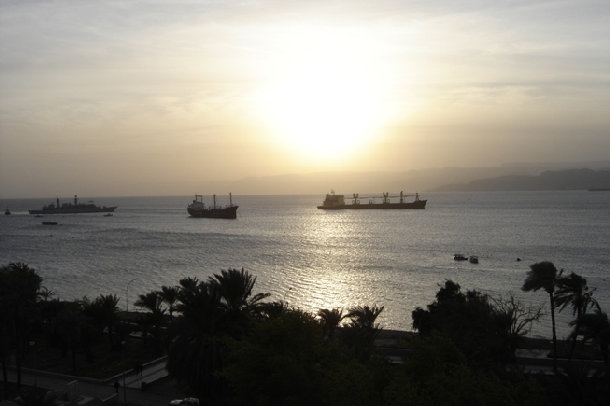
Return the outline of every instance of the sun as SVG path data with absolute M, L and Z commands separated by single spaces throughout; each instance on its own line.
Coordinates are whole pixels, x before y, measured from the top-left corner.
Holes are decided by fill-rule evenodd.
M 275 57 L 268 63 L 267 76 L 260 93 L 258 109 L 273 141 L 309 160 L 322 162 L 334 159 L 342 159 L 363 148 L 378 136 L 384 117 L 384 97 L 387 90 L 387 75 L 381 65 L 367 49 L 366 44 L 344 33 L 325 31 L 316 35 L 306 34 L 290 36 L 281 42 Z

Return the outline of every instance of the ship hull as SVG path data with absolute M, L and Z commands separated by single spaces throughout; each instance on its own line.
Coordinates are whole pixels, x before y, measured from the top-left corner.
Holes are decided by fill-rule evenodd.
M 191 217 L 206 218 L 234 219 L 236 219 L 236 212 L 239 206 L 230 206 L 232 207 L 220 208 L 205 208 L 201 209 L 191 208 L 187 208 L 187 212 Z
M 377 210 L 382 209 L 382 210 L 403 209 L 425 209 L 426 204 L 428 200 L 417 200 L 413 202 L 403 203 L 379 203 L 357 204 L 347 204 L 331 206 L 324 206 L 326 205 L 317 206 L 318 209 L 329 210 L 342 210 L 346 209 L 361 210 L 373 209 Z
M 118 207 L 108 207 L 86 208 L 80 208 L 76 207 L 70 208 L 59 208 L 49 209 L 29 210 L 29 214 L 69 214 L 90 213 L 113 212 Z

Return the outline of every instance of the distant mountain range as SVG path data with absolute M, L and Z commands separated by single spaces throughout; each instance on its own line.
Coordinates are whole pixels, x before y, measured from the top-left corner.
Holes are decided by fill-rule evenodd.
M 434 168 L 396 172 L 326 172 L 303 174 L 289 174 L 274 176 L 252 177 L 226 182 L 211 182 L 206 185 L 206 190 L 228 190 L 236 194 L 264 195 L 309 194 L 323 195 L 335 189 L 337 194 L 397 192 L 402 190 L 406 193 L 423 192 L 473 191 L 544 190 L 562 190 L 600 188 L 610 188 L 610 162 L 597 162 L 589 164 L 587 169 L 574 169 L 566 164 L 512 165 L 493 167 L 458 167 Z
M 469 182 L 452 184 L 439 187 L 435 191 L 449 192 L 454 191 L 523 191 L 546 190 L 573 190 L 606 189 L 610 190 L 610 169 L 597 170 L 587 169 L 568 169 L 570 170 L 546 171 L 534 176 L 530 175 L 510 175 L 474 180 Z

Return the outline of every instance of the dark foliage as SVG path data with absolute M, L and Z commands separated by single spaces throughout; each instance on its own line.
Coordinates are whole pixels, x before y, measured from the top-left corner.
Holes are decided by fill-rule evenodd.
M 554 264 L 548 261 L 543 261 L 531 265 L 522 288 L 523 291 L 536 291 L 542 289 L 549 294 L 552 326 L 553 352 L 553 358 L 554 362 L 553 367 L 556 374 L 557 371 L 557 342 L 555 322 L 555 289 L 557 285 L 557 281 L 558 272 Z
M 22 263 L 10 263 L 9 265 L 0 267 L 0 360 L 2 364 L 5 393 L 7 389 L 7 380 L 6 363 L 10 354 L 14 355 L 17 362 L 17 387 L 21 387 L 21 362 L 25 352 L 28 348 L 34 322 L 39 316 L 36 303 L 42 280 L 33 269 Z
M 205 401 L 216 403 L 227 397 L 227 383 L 220 375 L 227 361 L 227 351 L 226 342 L 230 339 L 239 340 L 255 320 L 260 319 L 264 306 L 259 302 L 269 294 L 251 294 L 256 278 L 244 270 L 229 269 L 214 275 L 206 283 L 193 278 L 182 279 L 178 288 L 176 310 L 180 315 L 174 319 L 172 330 L 173 336 L 169 349 L 168 370 L 171 376 L 186 384 L 193 392 L 198 394 Z
M 245 339 L 232 342 L 230 363 L 223 374 L 228 380 L 234 392 L 233 402 L 238 405 L 267 405 L 271 404 L 292 405 L 370 405 L 381 404 L 381 388 L 376 387 L 375 373 L 379 370 L 370 364 L 365 366 L 340 348 L 338 343 L 326 339 L 321 325 L 312 315 L 297 309 L 290 309 L 273 318 L 263 322 L 257 323 Z
M 607 375 L 589 376 L 590 371 L 571 366 L 563 376 L 529 379 L 517 374 L 509 374 L 504 366 L 512 359 L 515 337 L 528 331 L 528 325 L 540 317 L 540 310 L 523 307 L 512 298 L 508 301 L 496 300 L 476 291 L 463 292 L 457 283 L 448 280 L 440 287 L 433 304 L 413 310 L 413 327 L 420 333 L 408 343 L 408 355 L 403 365 L 392 365 L 376 351 L 375 341 L 382 329 L 376 321 L 384 307 L 354 306 L 344 312 L 340 309 L 322 309 L 316 315 L 291 307 L 285 302 L 262 302 L 269 294 L 252 294 L 256 279 L 245 270 L 228 269 L 202 282 L 193 277 L 181 280 L 179 285 L 140 295 L 137 305 L 147 311 L 138 326 L 135 314 L 124 314 L 133 324 L 122 324 L 117 313 L 118 298 L 114 295 L 101 295 L 93 301 L 86 300 L 70 302 L 51 299 L 52 293 L 41 287 L 41 278 L 24 263 L 0 267 L 0 353 L 3 365 L 10 354 L 19 362 L 33 342 L 43 341 L 72 359 L 72 371 L 77 371 L 77 353 L 90 354 L 94 343 L 108 351 L 104 338 L 116 344 L 121 342 L 130 328 L 140 328 L 155 338 L 160 350 L 167 347 L 169 356 L 167 367 L 171 376 L 186 385 L 188 392 L 199 396 L 202 404 L 231 405 L 486 405 L 604 404 L 608 394 Z M 573 273 L 562 279 L 550 262 L 533 265 L 523 287 L 533 290 L 542 289 L 557 296 L 555 304 L 560 310 L 570 307 L 576 316 L 573 335 L 596 341 L 607 363 L 610 332 L 608 318 L 593 299 L 584 279 Z M 121 358 L 126 355 L 111 348 L 112 356 Z
M 434 333 L 419 337 L 411 343 L 410 355 L 405 364 L 394 371 L 385 391 L 385 405 L 484 405 L 523 405 L 540 406 L 548 404 L 543 392 L 539 390 L 533 381 L 525 380 L 510 381 L 499 379 L 496 375 L 472 367 L 456 345 L 450 338 Z
M 437 332 L 451 339 L 470 362 L 481 365 L 493 363 L 505 363 L 513 359 L 511 329 L 512 321 L 510 315 L 495 307 L 489 297 L 476 291 L 469 291 L 462 293 L 459 284 L 449 280 L 440 289 L 436 296 L 436 301 L 427 306 L 427 311 L 419 307 L 412 312 L 413 328 L 425 336 Z

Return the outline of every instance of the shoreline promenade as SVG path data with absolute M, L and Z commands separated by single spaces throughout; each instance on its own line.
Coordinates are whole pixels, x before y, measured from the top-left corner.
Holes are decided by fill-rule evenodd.
M 156 406 L 167 406 L 172 399 L 185 397 L 179 393 L 179 389 L 169 380 L 165 366 L 166 359 L 162 358 L 147 364 L 143 366 L 141 373 L 131 371 L 106 379 L 96 379 L 85 377 L 79 377 L 59 374 L 26 368 L 22 368 L 21 377 L 21 383 L 26 386 L 42 388 L 55 392 L 62 399 L 65 395 L 71 400 L 79 400 L 79 404 L 91 405 L 104 404 L 119 405 L 128 403 L 133 404 Z M 13 383 L 17 383 L 17 373 L 15 367 L 8 367 L 8 380 Z M 115 388 L 115 382 L 119 383 L 118 392 Z
M 26 368 L 22 368 L 22 385 L 47 389 L 57 393 L 60 398 L 66 397 L 71 400 L 78 400 L 78 405 L 121 405 L 126 404 L 135 405 L 166 406 L 172 399 L 181 399 L 192 395 L 180 390 L 176 383 L 169 378 L 165 367 L 167 358 L 163 357 L 142 365 L 139 371 L 132 370 L 104 379 L 97 379 L 86 377 L 79 377 Z M 530 345 L 516 350 L 516 362 L 512 365 L 529 375 L 554 375 L 550 353 L 550 341 L 545 339 L 530 339 Z M 409 351 L 405 341 L 412 333 L 395 330 L 382 330 L 375 343 L 376 349 L 394 364 L 400 364 L 407 358 Z M 572 365 L 586 371 L 589 377 L 595 376 L 606 368 L 602 360 L 593 358 L 585 359 L 577 357 L 571 360 L 561 357 L 557 361 L 560 374 L 564 374 Z M 16 367 L 9 367 L 8 372 L 9 381 L 15 383 L 17 379 Z M 114 386 L 118 382 L 118 391 Z

